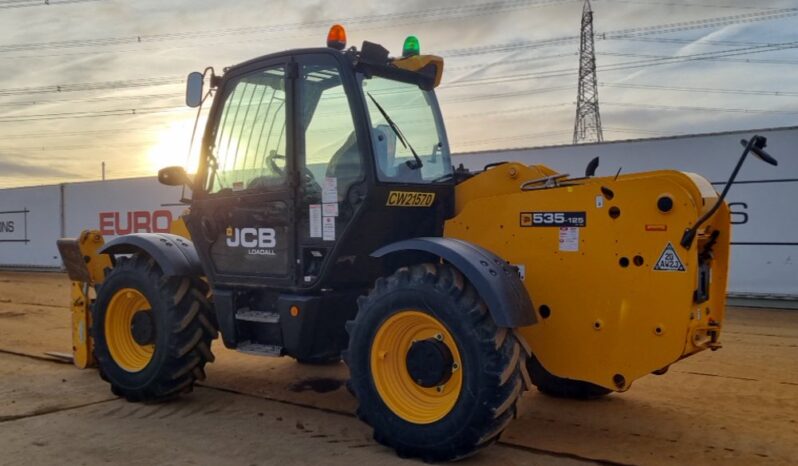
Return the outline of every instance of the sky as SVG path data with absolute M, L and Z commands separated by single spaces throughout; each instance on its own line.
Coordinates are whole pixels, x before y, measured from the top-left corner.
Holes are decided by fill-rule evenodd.
M 48 0 L 0 0 L 0 58 L 4 66 L 0 81 L 0 188 L 100 179 L 103 161 L 108 179 L 154 175 L 160 167 L 178 164 L 194 169 L 198 157 L 188 153 L 196 110 L 184 107 L 184 79 L 189 72 L 213 66 L 216 71 L 248 59 L 291 48 L 324 46 L 328 27 L 337 21 L 347 28 L 349 44 L 358 46 L 365 40 L 380 43 L 397 56 L 408 34 L 417 35 L 423 52 L 444 56 L 444 79 L 437 91 L 453 153 L 571 143 L 576 103 L 580 21 L 584 0 L 351 1 L 251 0 Z M 593 0 L 599 102 L 605 141 L 796 125 L 798 113 L 798 0 L 752 2 L 743 0 Z

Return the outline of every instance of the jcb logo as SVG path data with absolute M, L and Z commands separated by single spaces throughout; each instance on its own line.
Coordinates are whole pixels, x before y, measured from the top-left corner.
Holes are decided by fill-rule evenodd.
M 386 206 L 411 207 L 427 207 L 431 206 L 435 198 L 435 193 L 422 192 L 391 191 L 388 196 Z
M 227 228 L 226 246 L 233 247 L 257 248 L 266 249 L 273 248 L 277 246 L 276 237 L 276 231 L 272 228 L 256 228 L 249 227 L 245 228 Z

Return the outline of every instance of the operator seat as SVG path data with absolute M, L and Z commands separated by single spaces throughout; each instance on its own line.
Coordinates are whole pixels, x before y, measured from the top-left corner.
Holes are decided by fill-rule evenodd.
M 417 169 L 412 169 L 404 162 L 396 160 L 396 150 L 397 136 L 390 126 L 385 124 L 379 124 L 372 131 L 375 147 L 375 157 L 380 179 L 384 181 L 391 181 L 417 183 L 422 182 L 421 172 Z

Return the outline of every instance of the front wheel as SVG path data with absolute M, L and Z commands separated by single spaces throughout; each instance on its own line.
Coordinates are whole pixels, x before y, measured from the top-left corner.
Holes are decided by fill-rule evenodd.
M 195 381 L 205 379 L 204 367 L 207 362 L 212 362 L 211 343 L 217 332 L 206 295 L 207 285 L 197 277 L 164 277 L 160 269 L 148 255 L 136 254 L 128 259 L 121 257 L 99 288 L 92 314 L 92 334 L 95 344 L 95 353 L 101 376 L 110 383 L 113 393 L 132 401 L 158 401 L 191 391 Z
M 351 373 L 349 387 L 359 402 L 358 417 L 373 426 L 376 441 L 395 449 L 402 457 L 419 457 L 428 461 L 445 461 L 464 457 L 495 442 L 515 415 L 516 403 L 525 387 L 526 353 L 511 329 L 496 327 L 486 306 L 474 289 L 457 270 L 448 265 L 424 264 L 398 270 L 388 278 L 380 278 L 369 295 L 359 300 L 359 309 L 356 319 L 348 325 L 350 341 L 345 357 Z

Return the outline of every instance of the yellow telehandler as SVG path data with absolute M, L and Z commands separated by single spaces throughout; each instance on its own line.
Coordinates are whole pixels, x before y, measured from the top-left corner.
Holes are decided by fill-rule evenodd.
M 627 390 L 642 375 L 664 373 L 672 363 L 705 349 L 717 349 L 723 322 L 730 239 L 729 212 L 724 197 L 749 152 L 773 164 L 761 136 L 752 137 L 721 195 L 702 176 L 672 170 L 596 177 L 597 160 L 588 165 L 584 176 L 572 177 L 543 166 L 498 162 L 476 172 L 454 167 L 434 90 L 441 80 L 443 58 L 420 54 L 417 39 L 408 37 L 401 57 L 392 58 L 384 47 L 370 42 L 346 49 L 345 30 L 337 25 L 331 29 L 326 47 L 294 50 L 264 56 L 226 69 L 220 77 L 212 69 L 188 75 L 186 104 L 196 108 L 212 93 L 214 97 L 202 141 L 199 171 L 192 178 L 179 166 L 159 171 L 161 183 L 191 188 L 185 214 L 173 226 L 173 233 L 134 233 L 107 241 L 95 230 L 58 243 L 73 282 L 74 361 L 82 368 L 96 364 L 114 393 L 131 401 L 164 400 L 190 391 L 214 357 L 210 346 L 220 333 L 223 345 L 251 354 L 291 357 L 308 364 L 338 363 L 342 357 L 352 373 L 348 387 L 359 403 L 357 415 L 374 428 L 374 438 L 403 455 L 434 461 L 459 459 L 495 442 L 515 415 L 518 398 L 532 386 L 552 396 L 590 398 Z

